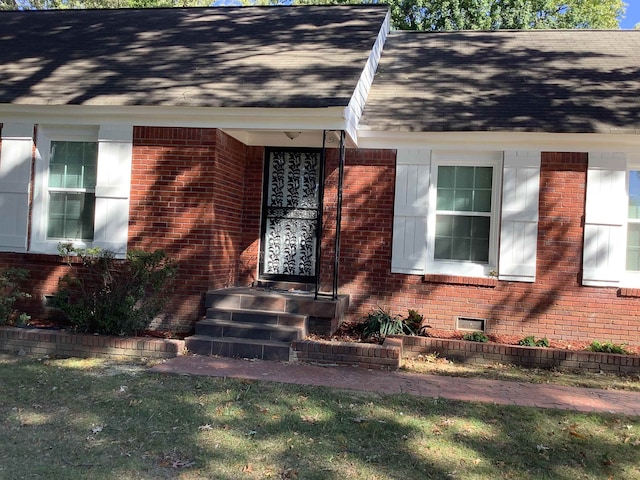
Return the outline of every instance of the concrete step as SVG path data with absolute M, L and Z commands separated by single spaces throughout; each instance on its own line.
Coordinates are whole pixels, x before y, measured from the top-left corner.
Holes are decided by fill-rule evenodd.
M 273 291 L 288 292 L 315 292 L 315 283 L 308 283 L 290 282 L 267 280 L 257 280 L 253 283 L 253 287 L 261 288 Z
M 213 320 L 221 320 L 230 322 L 241 323 L 259 324 L 299 328 L 305 337 L 307 333 L 306 328 L 308 317 L 307 315 L 295 314 L 283 312 L 254 309 L 241 309 L 212 307 L 207 309 L 206 318 Z
M 290 342 L 307 337 L 304 318 L 299 326 L 292 326 L 280 324 L 241 322 L 234 320 L 224 320 L 216 318 L 207 318 L 196 323 L 195 334 L 219 338 L 241 338 L 257 340 L 269 340 L 285 342 Z
M 203 335 L 195 335 L 185 338 L 185 346 L 189 352 L 200 355 L 214 355 L 226 357 L 253 358 L 264 360 L 289 361 L 291 356 L 291 352 L 290 343 L 270 340 L 254 340 L 242 338 L 215 338 Z
M 331 334 L 338 328 L 349 303 L 349 297 L 341 294 L 335 301 L 329 297 L 314 298 L 313 293 L 282 291 L 277 291 L 256 287 L 252 288 L 246 287 L 231 287 L 207 292 L 205 303 L 206 308 L 214 308 L 218 310 L 253 310 L 288 313 L 308 316 L 308 331 L 312 333 L 325 334 Z

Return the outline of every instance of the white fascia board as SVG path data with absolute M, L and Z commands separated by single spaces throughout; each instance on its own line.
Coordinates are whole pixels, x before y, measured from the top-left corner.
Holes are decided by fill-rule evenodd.
M 390 31 L 390 22 L 391 14 L 389 10 L 380 29 L 376 40 L 371 50 L 367 61 L 352 95 L 351 99 L 345 111 L 345 117 L 347 125 L 346 131 L 357 145 L 357 131 L 366 103 L 378 66 L 386 39 Z
M 1 104 L 0 109 L 0 122 L 23 122 L 27 121 L 35 123 L 78 125 L 99 124 L 110 123 L 143 126 L 207 128 L 292 131 L 305 130 L 346 130 L 346 121 L 344 115 L 345 106 L 322 108 L 274 108 L 164 107 L 134 106 L 94 106 L 74 105 L 52 106 Z
M 492 132 L 385 132 L 366 130 L 358 130 L 358 148 L 390 149 L 427 147 L 434 150 L 455 148 L 461 150 L 528 150 L 558 152 L 637 152 L 640 148 L 640 133 L 613 133 L 609 134 L 583 133 Z

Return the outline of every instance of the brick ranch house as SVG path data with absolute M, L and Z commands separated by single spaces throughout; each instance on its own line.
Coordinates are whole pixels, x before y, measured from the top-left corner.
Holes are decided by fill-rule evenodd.
M 345 317 L 357 320 L 379 305 L 395 314 L 416 308 L 435 329 L 482 328 L 488 333 L 583 341 L 600 340 L 640 344 L 640 31 L 520 31 L 427 33 L 390 31 L 386 6 L 356 6 L 214 8 L 87 11 L 0 12 L 0 63 L 0 268 L 15 266 L 31 270 L 29 314 L 50 315 L 43 300 L 56 291 L 59 277 L 69 268 L 56 256 L 59 241 L 111 249 L 123 257 L 127 249 L 164 249 L 181 264 L 176 294 L 155 327 L 188 330 L 203 316 L 207 291 L 259 285 L 258 291 L 281 285 L 309 286 L 319 301 L 349 301 Z

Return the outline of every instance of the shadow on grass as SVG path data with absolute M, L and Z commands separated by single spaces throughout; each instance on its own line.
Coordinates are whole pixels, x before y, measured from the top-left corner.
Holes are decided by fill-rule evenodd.
M 69 360 L 33 361 L 0 361 L 0 478 L 97 479 L 215 478 L 220 479 L 289 478 L 310 479 L 539 478 L 569 479 L 580 478 L 640 478 L 639 456 L 640 428 L 637 418 L 614 415 L 598 415 L 446 401 L 398 395 L 391 396 L 339 391 L 323 388 L 202 377 L 166 376 L 139 370 L 108 367 L 96 361 Z

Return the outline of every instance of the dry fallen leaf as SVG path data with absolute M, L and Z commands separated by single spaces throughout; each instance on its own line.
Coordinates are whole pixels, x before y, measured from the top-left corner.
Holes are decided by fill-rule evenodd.
M 93 426 L 91 430 L 93 434 L 96 434 L 102 431 L 104 427 L 99 425 L 95 426 Z
M 284 468 L 280 473 L 281 480 L 282 479 L 294 479 L 298 478 L 298 471 L 294 469 L 290 468 Z

